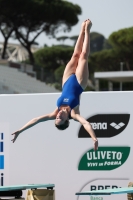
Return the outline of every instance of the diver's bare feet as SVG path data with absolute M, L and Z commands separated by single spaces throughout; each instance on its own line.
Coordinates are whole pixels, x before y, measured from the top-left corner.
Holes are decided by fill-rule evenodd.
M 82 21 L 81 30 L 83 32 L 85 32 L 86 21 L 87 21 L 86 19 L 83 23 Z
M 89 32 L 92 26 L 92 23 L 89 19 L 85 21 L 85 30 L 89 30 Z

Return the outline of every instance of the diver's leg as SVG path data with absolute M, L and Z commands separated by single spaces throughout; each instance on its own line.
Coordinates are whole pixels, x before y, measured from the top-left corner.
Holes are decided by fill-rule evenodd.
M 78 65 L 76 69 L 76 74 L 75 72 L 78 81 L 82 88 L 85 89 L 87 85 L 89 73 L 88 66 L 88 58 L 90 51 L 90 29 L 92 25 L 91 21 L 89 20 L 87 20 L 85 26 L 85 35 L 83 44 L 82 51 L 79 58 Z
M 65 68 L 62 80 L 62 86 L 70 76 L 75 73 L 78 63 L 79 58 L 82 51 L 83 43 L 84 39 L 85 27 L 85 20 L 82 24 L 80 32 L 75 46 L 73 54 L 71 58 L 71 59 L 66 66 L 66 68 Z

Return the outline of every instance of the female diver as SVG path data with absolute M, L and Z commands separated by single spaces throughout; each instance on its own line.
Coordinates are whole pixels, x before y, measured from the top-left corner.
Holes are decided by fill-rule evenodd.
M 33 126 L 41 122 L 47 121 L 50 120 L 55 120 L 55 125 L 58 129 L 62 130 L 66 129 L 69 125 L 69 119 L 73 119 L 81 123 L 85 129 L 90 135 L 94 142 L 94 150 L 98 150 L 98 141 L 94 132 L 91 126 L 91 124 L 80 115 L 79 107 L 80 101 L 80 97 L 81 93 L 86 89 L 89 74 L 88 69 L 88 58 L 90 50 L 90 29 L 92 25 L 91 21 L 88 19 L 89 20 L 85 20 L 82 24 L 80 33 L 75 46 L 73 55 L 72 55 L 71 59 L 66 66 L 63 76 L 62 81 L 62 93 L 58 100 L 57 101 L 57 107 L 52 113 L 37 117 L 31 120 L 20 129 L 12 134 L 15 137 L 12 139 L 13 143 L 14 143 L 20 133 Z

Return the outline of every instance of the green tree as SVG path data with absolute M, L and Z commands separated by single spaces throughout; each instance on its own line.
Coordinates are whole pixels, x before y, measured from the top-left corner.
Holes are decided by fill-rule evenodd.
M 4 15 L 9 22 L 11 27 L 12 25 L 15 31 L 16 37 L 19 41 L 27 50 L 29 54 L 29 58 L 31 63 L 34 64 L 34 57 L 31 51 L 31 46 L 35 41 L 38 36 L 43 32 L 52 36 L 55 37 L 55 34 L 60 31 L 70 31 L 72 26 L 76 24 L 78 21 L 78 17 L 81 13 L 81 8 L 77 5 L 70 2 L 65 1 L 61 0 L 49 0 L 51 1 L 45 0 L 11 0 L 13 1 L 7 0 L 0 0 L 0 7 L 2 12 L 0 15 Z
M 66 36 L 61 36 L 56 38 L 58 42 L 59 41 L 63 41 L 63 45 L 64 45 L 64 41 L 69 38 Z
M 61 90 L 62 88 L 62 79 L 65 67 L 66 66 L 61 66 L 57 68 L 54 73 L 55 78 L 55 82 L 54 85 L 56 89 Z
M 109 49 L 111 50 L 104 50 L 91 54 L 89 58 L 89 70 L 92 75 L 95 71 L 115 71 L 119 69 L 121 69 L 117 67 L 120 66 L 119 58 L 118 60 L 117 57 L 118 56 L 114 49 Z
M 133 53 L 132 55 L 133 49 L 133 27 L 128 28 L 122 29 L 116 32 L 114 32 L 110 35 L 109 40 L 109 41 L 114 48 L 117 52 L 118 55 L 119 53 L 119 57 L 122 63 L 123 61 L 126 65 L 126 68 L 129 70 L 133 69 Z
M 78 38 L 78 35 L 74 35 L 76 36 L 72 36 L 68 38 L 74 41 L 74 43 L 73 45 L 74 47 Z
M 116 48 L 120 48 L 130 52 L 133 51 L 133 27 L 128 28 L 122 29 L 116 32 L 114 32 L 109 36 L 109 40 L 113 47 Z
M 7 49 L 8 40 L 11 36 L 11 34 L 12 34 L 14 30 L 13 27 L 10 27 L 10 23 L 7 27 L 8 21 L 2 16 L 0 16 L 0 30 L 4 38 L 4 42 L 2 51 L 1 56 L 2 59 L 5 59 L 6 47 Z
M 102 34 L 95 32 L 91 32 L 90 35 L 90 52 L 93 53 L 99 51 L 101 51 L 103 48 L 103 46 L 105 38 Z
M 89 58 L 89 63 L 90 73 L 93 74 L 95 70 L 96 71 L 119 71 L 120 69 L 120 62 L 123 62 L 124 64 L 124 70 L 129 70 L 133 69 L 133 58 L 132 54 L 133 50 L 133 27 L 130 28 L 122 29 L 116 32 L 114 32 L 108 37 L 110 38 L 106 40 L 107 44 L 111 45 L 110 47 L 105 49 L 101 51 L 91 54 Z
M 60 85 L 61 81 L 63 72 L 63 67 L 65 68 L 66 65 L 70 59 L 73 51 L 73 47 L 69 47 L 65 48 L 58 46 L 54 46 L 52 47 L 46 47 L 38 51 L 34 54 L 35 60 L 36 65 L 39 66 L 41 67 L 39 68 L 43 68 L 44 74 L 44 81 L 48 83 L 53 83 L 58 82 Z
M 110 44 L 109 39 L 105 39 L 103 45 L 103 49 L 112 49 L 112 45 Z

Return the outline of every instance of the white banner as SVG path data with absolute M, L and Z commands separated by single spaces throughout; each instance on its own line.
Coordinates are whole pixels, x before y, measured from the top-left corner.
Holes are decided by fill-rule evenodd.
M 56 129 L 54 121 L 50 121 L 38 124 L 20 134 L 18 138 L 14 144 L 10 142 L 8 146 L 10 151 L 4 152 L 5 159 L 7 158 L 9 153 L 9 185 L 24 184 L 32 184 L 51 183 L 55 184 L 56 199 L 61 200 L 75 199 L 83 200 L 88 199 L 95 200 L 95 197 L 76 196 L 75 193 L 80 191 L 101 189 L 121 187 L 127 187 L 129 181 L 133 181 L 133 177 L 132 173 L 133 165 L 132 159 L 133 155 L 132 145 L 133 137 L 132 131 L 133 127 L 132 123 L 133 119 L 133 111 L 132 107 L 133 99 L 133 92 L 86 92 L 82 94 L 80 106 L 80 112 L 82 116 L 90 122 L 97 135 L 99 142 L 99 148 L 97 152 L 94 152 L 92 139 L 88 137 L 89 135 L 78 122 L 71 120 L 69 128 L 63 131 Z M 18 95 L 4 95 L 0 96 L 0 124 L 6 123 L 5 128 L 10 127 L 9 134 L 7 129 L 0 129 L 0 132 L 6 134 L 8 137 L 4 139 L 5 146 L 12 138 L 11 133 L 22 127 L 26 123 L 33 118 L 52 112 L 56 107 L 56 101 L 60 94 L 40 94 Z M 118 195 L 110 196 L 99 196 L 99 200 L 108 199 L 118 200 Z M 121 200 L 125 200 L 127 194 L 123 194 L 120 196 Z M 4 155 L 2 151 L 0 155 Z M 4 181 L 4 185 L 8 182 Z

